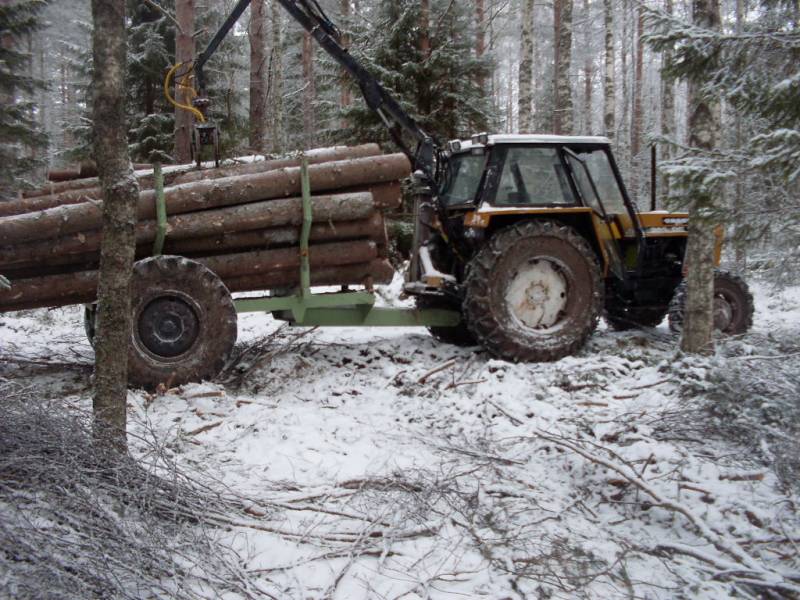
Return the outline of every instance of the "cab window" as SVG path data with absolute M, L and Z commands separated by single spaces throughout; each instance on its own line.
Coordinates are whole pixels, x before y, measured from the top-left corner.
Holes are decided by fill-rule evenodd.
M 524 147 L 510 147 L 505 149 L 505 158 L 496 196 L 495 205 L 533 205 L 574 204 L 575 200 L 565 174 L 563 164 L 556 148 L 546 147 Z
M 609 214 L 628 214 L 619 183 L 612 169 L 607 153 L 603 150 L 595 150 L 579 154 L 587 168 L 595 185 L 597 192 L 604 207 Z
M 474 202 L 483 174 L 486 160 L 486 155 L 462 154 L 453 156 L 449 163 L 449 171 L 440 194 L 440 199 L 448 206 L 460 205 Z

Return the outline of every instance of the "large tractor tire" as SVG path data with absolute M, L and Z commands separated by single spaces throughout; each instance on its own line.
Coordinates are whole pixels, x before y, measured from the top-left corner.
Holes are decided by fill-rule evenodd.
M 462 316 L 462 321 L 458 326 L 452 327 L 430 326 L 427 328 L 431 335 L 438 341 L 448 344 L 465 347 L 478 345 L 478 343 L 464 322 Z M 437 309 L 460 310 L 460 308 L 455 302 L 451 302 L 445 299 L 434 298 L 429 296 L 417 296 L 415 300 L 417 308 L 422 309 Z
M 714 273 L 714 295 L 713 316 L 715 329 L 726 335 L 736 335 L 744 333 L 752 326 L 754 309 L 753 298 L 745 281 L 741 278 L 729 272 L 719 270 Z M 671 330 L 677 333 L 681 331 L 683 326 L 686 302 L 686 284 L 684 280 L 677 288 L 669 307 L 669 325 Z
M 655 327 L 661 323 L 667 315 L 668 311 L 668 307 L 630 307 L 624 308 L 616 307 L 606 308 L 604 317 L 609 326 L 617 331 L 626 331 L 631 329 Z
M 134 266 L 132 282 L 132 332 L 128 363 L 128 377 L 130 386 L 153 389 L 162 383 L 170 387 L 211 378 L 219 373 L 230 355 L 237 337 L 237 315 L 230 293 L 218 276 L 198 262 L 175 256 L 160 256 L 139 261 Z M 87 305 L 85 312 L 85 328 L 90 341 L 94 346 L 96 305 Z
M 531 221 L 516 224 L 498 232 L 470 263 L 465 282 L 464 316 L 468 327 L 479 343 L 496 356 L 511 361 L 553 361 L 574 353 L 582 347 L 596 327 L 604 302 L 604 287 L 597 257 L 585 239 L 570 227 L 551 221 Z

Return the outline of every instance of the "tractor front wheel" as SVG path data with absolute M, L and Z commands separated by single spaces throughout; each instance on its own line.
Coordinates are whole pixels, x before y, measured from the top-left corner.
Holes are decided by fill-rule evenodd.
M 551 221 L 529 221 L 511 226 L 495 234 L 471 261 L 465 281 L 464 315 L 468 327 L 479 343 L 496 356 L 513 361 L 553 361 L 574 353 L 581 348 L 596 327 L 604 302 L 604 289 L 600 268 L 595 254 L 585 239 L 570 227 Z
M 745 281 L 741 278 L 729 272 L 719 270 L 714 273 L 714 291 L 713 310 L 714 328 L 726 335 L 736 335 L 744 333 L 752 326 L 753 315 L 754 311 L 753 298 Z M 686 284 L 684 280 L 677 288 L 669 307 L 669 325 L 671 330 L 676 333 L 682 331 L 686 304 Z

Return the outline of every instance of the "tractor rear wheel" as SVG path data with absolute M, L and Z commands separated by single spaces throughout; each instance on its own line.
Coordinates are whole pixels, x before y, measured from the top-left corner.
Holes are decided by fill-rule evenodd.
M 623 308 L 615 307 L 613 308 L 607 308 L 604 317 L 609 326 L 618 331 L 624 331 L 637 328 L 648 327 L 655 327 L 661 323 L 667 315 L 668 311 L 668 307 L 631 307 Z
M 462 315 L 462 320 L 457 327 L 428 326 L 427 328 L 431 335 L 437 340 L 444 343 L 465 347 L 478 345 L 478 343 L 463 321 L 463 312 Z M 422 309 L 436 309 L 461 310 L 459 306 L 455 303 L 443 298 L 442 299 L 429 296 L 420 295 L 415 298 L 417 308 Z
M 741 278 L 727 271 L 717 270 L 714 275 L 714 297 L 713 310 L 714 328 L 726 335 L 736 335 L 744 333 L 752 326 L 753 315 L 754 311 L 753 298 L 745 281 Z M 669 325 L 671 330 L 676 333 L 682 331 L 686 302 L 686 284 L 684 280 L 677 288 L 669 307 Z
M 218 276 L 198 262 L 175 256 L 160 256 L 139 261 L 134 266 L 132 285 L 132 333 L 128 367 L 130 384 L 152 389 L 161 383 L 171 386 L 212 378 L 220 372 L 232 350 L 237 336 L 237 315 L 230 293 Z
M 513 225 L 495 234 L 470 262 L 465 282 L 464 314 L 467 325 L 479 343 L 496 356 L 513 361 L 553 361 L 575 352 L 582 347 L 596 327 L 604 302 L 604 288 L 597 257 L 585 239 L 570 227 L 551 221 L 530 221 Z

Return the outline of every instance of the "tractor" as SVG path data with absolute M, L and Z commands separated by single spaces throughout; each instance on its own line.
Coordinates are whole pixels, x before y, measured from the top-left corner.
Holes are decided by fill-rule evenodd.
M 170 331 L 170 338 L 195 340 L 164 351 L 160 340 L 133 343 L 132 360 L 144 365 L 135 382 L 150 384 L 169 376 L 174 383 L 215 375 L 231 350 L 236 339 L 235 312 L 263 311 L 300 326 L 425 326 L 439 341 L 483 347 L 496 357 L 512 361 L 553 361 L 580 350 L 603 316 L 615 330 L 658 325 L 668 313 L 673 330 L 682 324 L 684 259 L 687 239 L 688 214 L 638 210 L 625 188 L 608 139 L 601 137 L 476 134 L 471 139 L 442 142 L 429 135 L 343 46 L 341 34 L 315 0 L 276 0 L 358 84 L 366 103 L 388 129 L 394 143 L 409 157 L 412 167 L 415 226 L 413 250 L 403 289 L 416 298 L 416 309 L 375 308 L 372 290 L 317 294 L 309 286 L 308 235 L 312 214 L 306 189 L 304 193 L 304 220 L 300 246 L 301 264 L 297 290 L 273 290 L 271 296 L 235 300 L 218 284 L 209 302 L 226 306 L 223 319 L 185 310 L 190 319 L 176 318 L 175 297 L 193 296 L 193 278 L 188 276 L 179 291 L 170 265 L 188 267 L 192 261 L 178 257 L 144 261 L 141 279 L 153 309 L 135 318 L 134 330 Z M 171 69 L 164 88 L 172 87 L 171 77 L 180 70 L 182 86 L 194 80 L 192 111 L 197 120 L 193 149 L 199 166 L 204 149 L 210 146 L 217 163 L 220 157 L 216 126 L 206 117 L 210 102 L 205 87 L 204 66 L 251 1 L 240 0 L 207 47 L 192 63 Z M 746 331 L 752 322 L 753 302 L 746 285 L 740 278 L 721 271 L 716 273 L 714 315 L 717 329 L 734 335 Z M 144 275 L 163 263 L 162 287 L 152 285 Z M 717 264 L 722 240 L 718 235 Z

